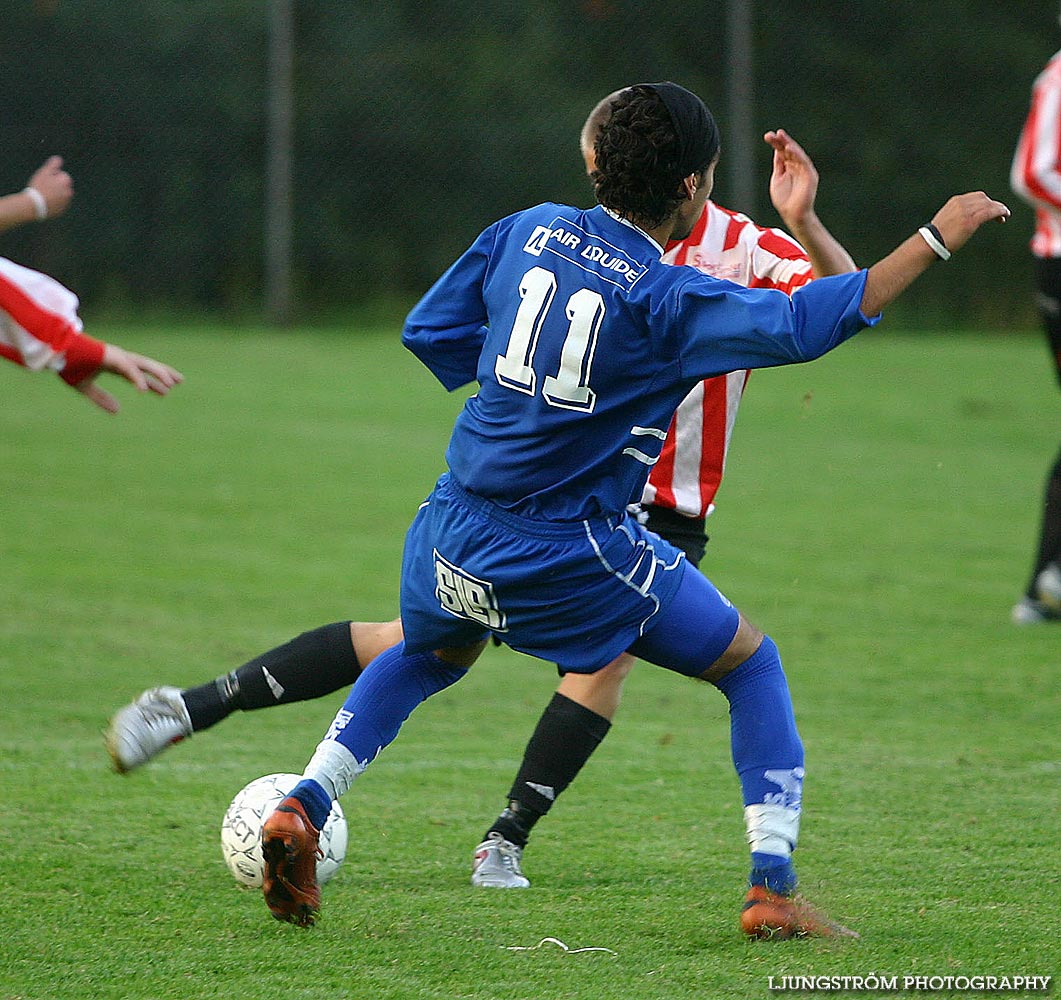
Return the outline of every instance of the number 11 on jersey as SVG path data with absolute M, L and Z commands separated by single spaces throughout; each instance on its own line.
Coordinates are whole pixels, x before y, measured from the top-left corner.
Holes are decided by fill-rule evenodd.
M 568 298 L 565 308 L 568 326 L 561 352 L 559 369 L 555 375 L 545 376 L 542 387 L 542 396 L 549 405 L 578 411 L 593 412 L 596 396 L 589 383 L 598 334 L 605 312 L 604 300 L 600 294 L 588 288 L 581 288 Z M 495 375 L 501 385 L 531 395 L 535 395 L 537 384 L 534 357 L 541 329 L 556 293 L 556 276 L 548 269 L 536 266 L 526 272 L 519 285 L 520 302 L 505 352 L 495 361 Z

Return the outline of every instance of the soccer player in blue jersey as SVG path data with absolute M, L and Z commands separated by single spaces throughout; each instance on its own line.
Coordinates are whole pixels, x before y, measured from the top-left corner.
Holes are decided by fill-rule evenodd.
M 304 772 L 304 779 L 264 824 L 265 900 L 276 918 L 311 925 L 321 904 L 314 870 L 318 831 L 333 800 L 345 792 L 420 702 L 460 679 L 493 633 L 511 646 L 576 672 L 594 672 L 623 652 L 717 685 L 730 704 L 733 760 L 741 782 L 752 857 L 751 885 L 742 924 L 747 932 L 850 934 L 797 899 L 791 857 L 799 826 L 803 753 L 777 648 L 668 543 L 643 529 L 625 510 L 639 494 L 675 408 L 697 381 L 735 369 L 795 363 L 820 356 L 860 330 L 937 258 L 960 248 L 983 222 L 1008 216 L 1006 207 L 979 192 L 951 198 L 924 229 L 867 271 L 816 280 L 792 295 L 747 289 L 659 261 L 666 241 L 687 235 L 710 192 L 719 143 L 715 122 L 697 97 L 672 83 L 635 86 L 620 97 L 597 143 L 596 207 L 588 211 L 546 203 L 491 225 L 423 298 L 407 319 L 402 339 L 450 390 L 477 379 L 480 387 L 457 419 L 447 454 L 448 468 L 409 529 L 403 558 L 401 609 L 406 639 L 367 665 Z

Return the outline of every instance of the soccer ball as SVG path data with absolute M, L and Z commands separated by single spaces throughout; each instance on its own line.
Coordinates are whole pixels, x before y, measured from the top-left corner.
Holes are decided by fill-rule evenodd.
M 264 866 L 261 841 L 261 829 L 265 820 L 301 779 L 299 774 L 277 773 L 261 777 L 249 783 L 234 797 L 225 814 L 221 827 L 221 849 L 226 865 L 236 881 L 247 888 L 261 888 Z M 334 803 L 320 836 L 319 846 L 324 855 L 317 862 L 317 880 L 320 885 L 332 878 L 345 858 L 348 840 L 348 830 L 345 817 L 338 801 Z

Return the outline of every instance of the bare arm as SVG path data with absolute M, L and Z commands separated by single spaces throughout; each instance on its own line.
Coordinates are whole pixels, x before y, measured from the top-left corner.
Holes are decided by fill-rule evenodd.
M 774 151 L 770 188 L 771 200 L 788 230 L 806 250 L 816 277 L 850 272 L 856 270 L 856 265 L 848 253 L 818 218 L 814 207 L 819 177 L 813 161 L 798 143 L 782 129 L 765 133 L 764 140 Z
M 23 191 L 0 198 L 0 232 L 31 221 L 58 216 L 66 210 L 73 196 L 73 183 L 71 177 L 62 167 L 62 157 L 52 156 L 32 175 Z M 28 189 L 37 193 L 33 195 Z
M 874 316 L 895 299 L 922 273 L 939 258 L 922 236 L 916 232 L 883 259 L 869 268 L 861 305 L 862 312 L 867 316 Z M 1005 205 L 988 197 L 984 192 L 972 192 L 952 197 L 931 219 L 942 236 L 944 244 L 952 253 L 960 249 L 984 223 L 996 220 L 1003 222 L 1009 217 L 1010 211 Z

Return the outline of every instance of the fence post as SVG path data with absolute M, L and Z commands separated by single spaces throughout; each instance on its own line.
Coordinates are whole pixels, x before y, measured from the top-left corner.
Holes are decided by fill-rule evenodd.
M 266 309 L 269 321 L 284 327 L 290 323 L 293 311 L 291 269 L 292 218 L 293 64 L 293 21 L 291 0 L 270 0 L 269 7 L 266 155 L 265 226 L 265 255 Z

